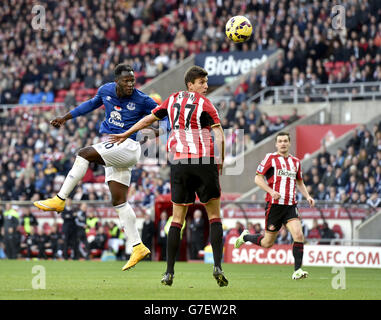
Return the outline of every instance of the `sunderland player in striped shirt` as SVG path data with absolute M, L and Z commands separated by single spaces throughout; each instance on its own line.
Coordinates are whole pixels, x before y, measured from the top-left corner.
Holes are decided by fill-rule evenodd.
M 141 150 L 140 143 L 136 141 L 136 134 L 134 134 L 122 144 L 111 143 L 106 141 L 80 149 L 72 167 L 58 193 L 54 198 L 33 202 L 40 210 L 63 212 L 65 205 L 65 201 L 86 172 L 91 162 L 105 166 L 105 179 L 108 184 L 112 198 L 112 204 L 118 214 L 120 221 L 125 233 L 133 247 L 133 251 L 129 260 L 122 269 L 123 271 L 131 268 L 151 252 L 142 242 L 136 226 L 136 214 L 127 200 L 127 196 L 131 178 L 131 170 L 140 158 Z M 135 88 L 135 78 L 133 69 L 128 64 L 118 64 L 114 70 L 115 82 L 106 83 L 99 88 L 95 97 L 81 104 L 63 116 L 57 117 L 51 121 L 51 125 L 58 129 L 69 120 L 84 115 L 104 105 L 105 109 L 105 119 L 102 123 L 99 130 L 101 134 L 108 134 L 124 132 L 157 107 L 157 103 L 147 95 Z
M 168 233 L 167 258 L 167 269 L 161 282 L 165 285 L 172 285 L 174 276 L 174 268 L 177 250 L 180 244 L 180 233 L 189 206 L 194 203 L 196 194 L 205 206 L 208 214 L 210 229 L 210 235 L 214 261 L 213 275 L 219 286 L 227 286 L 228 282 L 221 267 L 223 248 L 223 233 L 220 212 L 220 196 L 219 171 L 222 172 L 224 157 L 224 136 L 217 111 L 211 102 L 204 96 L 208 90 L 207 73 L 202 67 L 193 66 L 185 73 L 185 84 L 188 90 L 174 93 L 159 106 L 153 110 L 151 115 L 147 116 L 123 134 L 112 135 L 109 141 L 122 143 L 128 137 L 135 132 L 151 124 L 156 121 L 168 116 L 172 130 L 167 144 L 171 163 L 171 199 L 173 203 L 173 219 Z M 214 143 L 218 152 L 218 159 L 214 152 Z M 214 142 L 211 138 L 211 131 L 214 135 Z
M 314 199 L 310 196 L 303 181 L 302 175 L 301 164 L 299 159 L 289 154 L 289 149 L 291 144 L 289 132 L 279 132 L 276 136 L 276 146 L 277 152 L 273 153 L 268 153 L 265 158 L 258 167 L 256 172 L 255 183 L 266 192 L 265 229 L 265 235 L 251 235 L 248 230 L 244 230 L 237 240 L 234 247 L 238 248 L 247 241 L 248 241 L 265 248 L 271 248 L 283 223 L 290 232 L 294 240 L 293 247 L 293 254 L 295 261 L 294 272 L 291 279 L 300 279 L 308 277 L 308 272 L 301 270 L 303 256 L 304 242 L 304 238 L 301 224 L 297 209 L 296 192 L 296 187 L 308 201 L 310 206 L 313 207 L 315 203 Z

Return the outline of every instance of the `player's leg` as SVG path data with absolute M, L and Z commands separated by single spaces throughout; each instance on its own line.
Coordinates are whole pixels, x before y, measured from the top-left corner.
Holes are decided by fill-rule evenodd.
M 188 208 L 188 206 L 184 205 L 180 205 L 173 203 L 173 218 L 168 232 L 167 239 L 167 268 L 163 278 L 161 282 L 166 285 L 171 285 L 173 281 L 174 273 L 174 267 L 178 250 L 180 245 L 181 239 L 181 229 L 183 225 Z
M 77 156 L 71 169 L 66 177 L 64 182 L 60 190 L 57 195 L 53 198 L 45 200 L 39 201 L 34 202 L 34 205 L 44 211 L 52 211 L 63 212 L 65 205 L 65 201 L 69 195 L 86 173 L 90 162 L 93 162 L 101 165 L 105 164 L 101 156 L 96 149 L 91 146 L 83 148 L 79 151 Z
M 66 199 L 78 183 L 83 177 L 86 173 L 89 165 L 91 162 L 102 165 L 105 165 L 105 163 L 101 156 L 96 149 L 91 146 L 83 148 L 79 151 L 75 161 L 72 168 L 69 172 L 59 192 L 58 193 L 58 197 L 63 200 L 67 200 Z
M 248 241 L 258 245 L 264 248 L 271 248 L 275 242 L 276 239 L 278 234 L 278 231 L 270 231 L 266 230 L 264 236 L 260 234 L 253 235 L 249 234 L 244 235 L 243 238 L 244 242 Z
M 220 213 L 220 198 L 209 200 L 205 205 L 208 215 L 209 222 L 210 226 L 210 240 L 212 248 L 214 262 L 213 275 L 217 282 L 220 287 L 226 286 L 228 285 L 228 281 L 223 272 L 221 264 L 222 263 L 223 247 L 223 231 L 221 218 Z
M 213 275 L 219 286 L 227 286 L 228 282 L 222 270 L 223 240 L 223 232 L 220 209 L 220 200 L 221 192 L 219 178 L 218 166 L 211 161 L 213 163 L 205 163 L 193 165 L 193 175 L 198 178 L 200 182 L 196 190 L 198 196 L 203 204 L 204 203 L 208 216 L 210 228 L 210 240 L 212 248 L 214 261 Z
M 248 241 L 259 246 L 266 248 L 270 248 L 274 244 L 282 224 L 280 217 L 281 217 L 284 206 L 276 205 L 267 203 L 265 210 L 266 215 L 265 216 L 265 235 L 260 234 L 250 235 L 248 230 L 244 230 L 241 234 L 237 239 L 235 244 L 235 248 L 239 248 L 243 244 Z
M 120 168 L 106 167 L 106 178 L 112 197 L 112 204 L 118 215 L 124 232 L 129 242 L 134 247 L 130 258 L 122 269 L 123 271 L 128 270 L 136 265 L 140 261 L 150 254 L 149 249 L 144 246 L 141 240 L 136 224 L 136 215 L 133 209 L 127 200 L 128 188 L 130 181 L 130 168 Z M 109 180 L 114 179 L 116 180 Z
M 181 231 L 189 205 L 193 204 L 195 200 L 195 190 L 193 182 L 190 178 L 189 173 L 189 165 L 179 163 L 171 165 L 171 174 L 170 178 L 171 186 L 171 200 L 173 204 L 173 216 L 167 237 L 167 268 L 161 281 L 162 284 L 172 286 L 174 275 L 174 268 L 177 252 L 180 244 L 181 236 Z
M 286 224 L 285 224 L 287 228 L 291 234 L 294 241 L 293 244 L 293 254 L 295 262 L 294 269 L 295 271 L 292 277 L 294 279 L 300 279 L 308 277 L 308 272 L 304 271 L 301 269 L 303 257 L 304 249 L 304 237 L 301 224 L 300 219 L 296 217 L 288 220 Z

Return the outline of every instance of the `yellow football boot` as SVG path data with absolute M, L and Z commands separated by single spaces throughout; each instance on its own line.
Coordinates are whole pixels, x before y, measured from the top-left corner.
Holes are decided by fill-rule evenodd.
M 128 270 L 133 267 L 140 261 L 150 254 L 151 253 L 149 249 L 142 243 L 141 243 L 133 247 L 133 251 L 128 261 L 124 266 L 122 269 L 122 271 Z
M 65 204 L 65 200 L 62 200 L 56 196 L 54 198 L 50 198 L 46 200 L 39 201 L 35 201 L 33 204 L 40 209 L 44 211 L 54 211 L 61 212 L 64 210 Z

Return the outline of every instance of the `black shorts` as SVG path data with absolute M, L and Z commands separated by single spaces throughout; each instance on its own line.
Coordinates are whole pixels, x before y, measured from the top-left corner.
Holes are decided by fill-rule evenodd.
M 171 164 L 171 199 L 173 203 L 183 205 L 189 205 L 193 204 L 196 198 L 196 193 L 199 198 L 201 203 L 206 203 L 210 200 L 219 198 L 221 194 L 218 169 L 218 165 L 210 161 L 210 164 L 200 163 L 196 164 L 186 163 Z
M 285 224 L 290 220 L 299 218 L 298 211 L 296 205 L 288 205 L 272 204 L 269 202 L 267 202 L 265 211 L 266 215 L 265 220 L 265 230 L 273 232 L 279 231 L 283 224 Z

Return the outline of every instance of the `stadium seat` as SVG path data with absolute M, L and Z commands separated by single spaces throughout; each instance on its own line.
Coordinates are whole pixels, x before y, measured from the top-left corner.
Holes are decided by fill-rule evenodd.
M 339 239 L 342 239 L 343 237 L 343 232 L 341 226 L 337 224 L 335 224 L 332 228 L 332 230 Z
M 56 94 L 57 97 L 61 97 L 65 98 L 66 95 L 68 91 L 64 89 L 60 90 L 58 90 Z
M 64 102 L 65 98 L 63 97 L 56 97 L 54 101 L 58 103 Z

